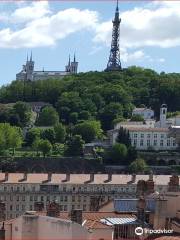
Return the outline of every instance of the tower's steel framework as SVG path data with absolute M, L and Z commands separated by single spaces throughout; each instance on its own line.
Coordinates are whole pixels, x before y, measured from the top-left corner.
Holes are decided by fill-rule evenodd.
M 118 4 L 118 0 L 117 0 L 117 4 L 116 9 L 114 20 L 111 22 L 113 23 L 112 38 L 110 54 L 107 66 L 108 67 L 104 70 L 107 71 L 120 71 L 121 69 L 120 52 L 119 45 L 120 27 L 121 19 L 119 17 L 119 11 Z

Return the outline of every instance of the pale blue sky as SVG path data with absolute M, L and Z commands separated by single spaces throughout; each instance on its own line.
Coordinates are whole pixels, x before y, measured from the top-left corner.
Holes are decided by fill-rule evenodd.
M 64 70 L 64 67 L 67 62 L 69 53 L 73 56 L 75 51 L 79 62 L 79 71 L 101 70 L 105 69 L 109 54 L 111 37 L 112 19 L 115 11 L 116 1 L 52 1 L 32 2 L 20 1 L 15 3 L 11 2 L 6 3 L 0 2 L 0 85 L 9 83 L 15 79 L 16 73 L 20 71 L 22 65 L 25 61 L 27 52 L 33 52 L 33 57 L 35 61 L 35 69 L 40 70 L 44 67 L 45 70 Z M 180 2 L 162 2 L 124 1 L 119 4 L 121 20 L 121 37 L 120 41 L 121 49 L 121 61 L 123 67 L 134 65 L 145 67 L 152 68 L 158 71 L 175 72 L 179 72 L 180 53 L 180 33 L 179 29 L 180 21 Z

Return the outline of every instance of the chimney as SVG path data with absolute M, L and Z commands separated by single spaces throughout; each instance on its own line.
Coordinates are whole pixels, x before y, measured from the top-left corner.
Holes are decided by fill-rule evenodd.
M 147 180 L 146 185 L 146 194 L 149 194 L 154 193 L 155 189 L 154 188 L 154 181 L 150 180 Z
M 63 181 L 62 179 L 62 182 L 69 182 L 70 180 L 70 173 L 66 173 L 66 177 Z
M 59 204 L 55 201 L 51 202 L 47 205 L 46 209 L 47 207 L 47 216 L 54 217 L 58 218 L 60 213 L 60 208 Z
M 142 225 L 145 221 L 145 214 L 146 202 L 144 198 L 144 197 L 141 196 L 138 200 L 137 205 L 137 215 L 138 221 L 139 219 L 142 223 Z
M 89 180 L 84 182 L 85 184 L 94 182 L 94 173 L 91 173 L 90 175 L 90 179 Z
M 3 178 L 0 182 L 4 182 L 8 181 L 8 180 L 9 175 L 7 171 L 5 174 L 4 180 Z
M 5 220 L 5 215 L 6 207 L 4 202 L 0 201 L 0 222 Z
M 137 196 L 141 196 L 144 195 L 144 194 L 146 190 L 146 182 L 143 180 L 139 180 L 137 183 L 137 189 L 136 190 Z
M 44 203 L 42 202 L 35 202 L 34 205 L 34 211 L 41 212 L 44 210 Z
M 106 183 L 113 181 L 112 180 L 112 173 L 108 173 L 108 178 L 103 182 Z
M 179 190 L 179 176 L 175 175 L 172 175 L 170 178 L 170 180 L 168 184 L 168 191 L 173 192 L 178 192 Z
M 2 227 L 0 229 L 0 240 L 5 240 L 5 232 L 4 223 L 3 221 Z
M 21 182 L 27 181 L 27 173 L 24 173 L 24 174 L 23 178 L 18 181 Z
M 48 173 L 48 175 L 47 180 L 42 181 L 42 183 L 46 183 L 51 182 L 52 177 L 52 173 Z
M 136 174 L 132 174 L 131 180 L 133 184 L 136 180 Z
M 81 225 L 82 225 L 82 219 L 83 221 L 82 216 L 82 209 L 73 209 L 75 210 L 71 210 L 71 221 L 75 222 Z
M 149 178 L 149 180 L 153 181 L 153 173 L 154 172 L 150 171 Z

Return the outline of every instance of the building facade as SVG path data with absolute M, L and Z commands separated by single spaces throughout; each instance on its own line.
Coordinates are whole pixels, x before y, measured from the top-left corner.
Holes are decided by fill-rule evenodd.
M 146 181 L 151 177 L 148 175 L 135 175 L 101 174 L 42 174 L 4 173 L 0 173 L 0 209 L 5 209 L 5 218 L 9 219 L 17 217 L 25 212 L 34 210 L 35 204 L 37 202 L 42 202 L 46 210 L 47 202 L 52 201 L 57 201 L 60 205 L 60 211 L 70 211 L 74 209 L 82 209 L 85 211 L 97 210 L 101 204 L 106 202 L 111 199 L 118 198 L 132 198 L 136 197 L 138 180 Z M 168 188 L 168 184 L 170 176 L 168 175 L 158 175 L 154 177 L 154 185 L 155 191 L 162 193 L 166 192 Z M 2 221 L 4 215 L 0 217 Z
M 142 122 L 135 122 L 129 121 L 125 122 L 121 122 L 115 125 L 114 129 L 108 132 L 110 143 L 112 145 L 115 143 L 119 132 L 119 130 L 121 127 L 128 130 L 129 132 L 130 137 L 132 146 L 133 146 L 138 150 L 152 150 L 161 151 L 176 150 L 178 147 L 178 142 L 175 136 L 171 134 L 170 125 L 169 127 L 169 122 L 166 117 L 167 113 L 167 107 L 164 103 L 160 109 L 160 120 L 156 122 L 155 120 L 147 119 L 146 121 Z
M 154 117 L 154 111 L 151 109 L 145 107 L 143 108 L 136 108 L 132 111 L 132 115 L 138 115 L 142 116 L 145 120 L 149 119 L 153 119 Z
M 20 72 L 16 74 L 16 80 L 27 81 L 33 81 L 50 79 L 55 78 L 53 79 L 58 79 L 71 74 L 77 74 L 78 68 L 78 63 L 76 60 L 75 54 L 72 63 L 69 56 L 69 59 L 68 64 L 65 68 L 65 71 L 45 71 L 44 69 L 41 71 L 35 71 L 34 69 L 35 61 L 34 63 L 32 56 L 32 52 L 29 60 L 27 56 L 27 59 L 26 64 L 25 64 Z

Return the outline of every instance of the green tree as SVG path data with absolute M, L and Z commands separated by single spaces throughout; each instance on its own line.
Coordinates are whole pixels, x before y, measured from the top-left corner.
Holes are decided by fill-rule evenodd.
M 40 126 L 53 126 L 57 124 L 58 124 L 59 120 L 59 118 L 58 114 L 55 109 L 56 108 L 54 108 L 50 106 L 46 106 L 48 107 L 44 107 L 40 113 L 38 118 L 37 121 L 37 125 Z
M 22 143 L 22 133 L 20 128 L 12 126 L 9 125 L 11 124 L 5 123 L 1 123 L 0 126 L 0 151 L 2 152 L 8 149 L 13 149 L 13 156 L 15 152 L 15 149 L 21 147 Z
M 130 137 L 129 132 L 128 130 L 122 127 L 120 127 L 116 141 L 119 143 L 125 144 L 127 147 L 131 146 L 131 141 Z
M 101 138 L 102 136 L 103 130 L 102 132 L 101 126 L 99 121 L 83 121 L 85 122 L 75 125 L 75 126 L 73 130 L 73 134 L 76 135 L 81 135 L 83 140 L 87 143 L 87 142 L 91 142 L 92 141 L 96 138 Z
M 107 159 L 107 163 L 109 164 L 122 165 L 126 163 L 126 159 L 128 154 L 128 152 L 127 148 L 125 144 L 117 143 L 113 145 L 111 149 L 107 150 L 105 153 L 105 158 Z
M 29 104 L 28 104 L 24 102 L 18 102 L 13 106 L 12 113 L 15 115 L 19 117 L 20 123 L 22 127 L 27 126 L 30 122 L 32 114 L 31 108 L 30 108 Z
M 83 156 L 84 143 L 85 143 L 80 135 L 74 135 L 67 143 L 65 153 L 66 156 Z
M 91 116 L 90 112 L 85 110 L 84 110 L 80 112 L 79 117 L 81 120 L 89 120 Z
M 140 158 L 138 158 L 129 165 L 129 170 L 133 173 L 143 173 L 148 170 L 148 166 L 145 161 L 144 159 Z
M 26 143 L 27 146 L 31 146 L 32 144 L 35 140 L 35 139 L 40 138 L 42 130 L 39 128 L 31 128 L 26 134 L 26 135 L 25 139 Z
M 134 114 L 136 115 L 134 115 L 131 117 L 131 121 L 135 121 L 139 122 L 142 121 L 143 123 L 144 119 L 141 115 L 136 114 L 138 115 Z
M 38 144 L 38 148 L 40 152 L 41 151 L 42 152 L 44 157 L 51 153 L 52 149 L 52 145 L 47 139 L 45 140 L 41 139 Z
M 44 129 L 41 133 L 41 138 L 45 140 L 46 139 L 51 142 L 52 145 L 55 141 L 55 133 L 54 128 L 47 128 L 49 129 Z
M 76 112 L 72 112 L 71 114 L 70 112 L 69 119 L 69 123 L 76 124 L 78 121 L 78 113 Z
M 64 143 L 66 136 L 66 128 L 61 124 L 63 123 L 60 123 L 54 126 L 55 135 L 55 138 L 56 142 L 60 143 Z
M 38 138 L 35 138 L 32 144 L 32 149 L 37 152 L 36 153 L 37 157 L 39 154 L 39 146 L 41 139 L 37 137 Z
M 100 115 L 99 117 L 101 121 L 103 129 L 106 130 L 108 130 L 112 128 L 113 126 L 112 127 L 113 120 L 119 118 L 117 117 L 121 117 L 123 113 L 122 112 L 123 108 L 121 104 L 112 102 L 111 103 L 107 105 L 100 111 Z

